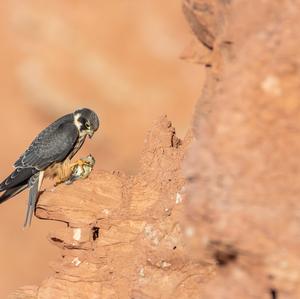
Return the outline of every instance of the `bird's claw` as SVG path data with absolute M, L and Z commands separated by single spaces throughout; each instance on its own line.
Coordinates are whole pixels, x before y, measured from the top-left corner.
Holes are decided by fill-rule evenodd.
M 70 177 L 65 182 L 65 184 L 69 185 L 73 183 L 74 181 L 87 178 L 92 171 L 96 161 L 95 161 L 94 157 L 91 154 L 86 157 L 82 158 L 76 162 L 72 165 L 72 173 Z

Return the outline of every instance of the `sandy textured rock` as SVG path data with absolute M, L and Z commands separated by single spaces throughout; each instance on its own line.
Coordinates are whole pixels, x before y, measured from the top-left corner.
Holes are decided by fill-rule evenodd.
M 198 259 L 191 258 L 186 246 L 182 223 L 184 218 L 184 180 L 182 176 L 181 165 L 190 137 L 183 141 L 177 138 L 173 127 L 166 117 L 162 117 L 156 122 L 146 138 L 138 175 L 130 176 L 117 172 L 110 173 L 102 171 L 92 174 L 86 181 L 79 181 L 71 186 L 60 185 L 57 189 L 44 192 L 39 201 L 36 213 L 39 218 L 67 222 L 67 227 L 60 231 L 55 231 L 49 235 L 49 240 L 61 249 L 61 259 L 52 265 L 56 274 L 44 281 L 36 290 L 34 298 L 142 298 L 173 298 L 179 294 L 181 298 L 197 298 L 202 283 L 213 274 L 213 268 Z M 28 298 L 27 291 L 20 290 L 14 298 Z M 30 289 L 31 295 L 34 289 Z
M 194 247 L 196 256 L 214 259 L 220 266 L 215 279 L 207 283 L 203 290 L 203 298 L 300 298 L 300 213 L 299 191 L 300 161 L 299 157 L 300 145 L 299 137 L 300 127 L 300 96 L 299 20 L 300 1 L 208 1 L 196 0 L 187 2 L 191 11 L 186 16 L 196 15 L 198 19 L 194 18 L 193 30 L 202 44 L 208 44 L 197 32 L 205 27 L 206 32 L 211 32 L 214 38 L 209 49 L 211 60 L 207 72 L 206 86 L 199 101 L 194 122 L 194 129 L 197 141 L 189 155 L 186 172 L 189 179 L 187 209 L 188 219 L 198 245 Z M 197 7 L 206 8 L 205 16 L 199 15 Z M 198 58 L 204 53 L 198 48 Z

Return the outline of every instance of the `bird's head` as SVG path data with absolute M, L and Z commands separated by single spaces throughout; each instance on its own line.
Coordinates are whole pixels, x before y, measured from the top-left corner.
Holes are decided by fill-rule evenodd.
M 74 123 L 78 129 L 80 136 L 84 136 L 88 135 L 91 139 L 94 133 L 99 127 L 99 119 L 96 113 L 93 111 L 87 108 L 82 108 L 84 109 L 79 109 L 74 112 Z

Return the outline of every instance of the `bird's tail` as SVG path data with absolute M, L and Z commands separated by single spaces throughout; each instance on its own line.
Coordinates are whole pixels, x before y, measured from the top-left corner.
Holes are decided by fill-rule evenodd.
M 27 227 L 29 227 L 31 224 L 32 217 L 35 210 L 36 204 L 38 198 L 41 182 L 42 184 L 43 176 L 44 172 L 39 172 L 32 176 L 29 181 L 29 195 L 27 208 L 25 220 L 24 224 L 24 228 Z
M 5 191 L 0 197 L 0 204 L 4 202 L 10 198 L 18 194 L 23 191 L 23 190 L 27 188 L 28 184 L 22 184 L 24 185 L 19 185 L 11 188 Z

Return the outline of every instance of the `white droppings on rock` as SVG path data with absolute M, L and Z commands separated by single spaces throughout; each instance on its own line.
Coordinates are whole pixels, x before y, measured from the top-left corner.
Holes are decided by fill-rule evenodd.
M 108 209 L 103 209 L 103 213 L 106 215 L 109 215 L 110 213 Z
M 145 277 L 145 275 L 144 266 L 143 268 L 142 266 L 139 272 L 139 274 L 141 277 Z
M 73 263 L 76 267 L 80 265 L 81 263 L 80 259 L 77 257 L 72 260 L 72 265 Z
M 162 261 L 161 264 L 161 268 L 167 268 L 171 266 L 171 263 L 165 262 L 167 261 Z
M 175 200 L 176 204 L 180 204 L 182 201 L 183 200 L 181 194 L 180 193 L 176 193 L 176 202 Z
M 185 231 L 185 235 L 188 237 L 193 237 L 195 233 L 195 231 L 194 227 L 190 226 L 186 228 Z
M 159 243 L 158 232 L 154 229 L 152 225 L 146 225 L 144 229 L 144 233 L 147 238 L 151 240 L 154 245 L 158 245 Z
M 73 239 L 77 241 L 80 241 L 81 239 L 81 228 L 75 228 L 73 231 Z
M 167 216 L 170 216 L 172 212 L 172 210 L 168 208 L 165 208 L 164 211 Z
M 279 96 L 282 95 L 282 90 L 279 78 L 273 75 L 270 75 L 266 77 L 261 84 L 261 86 L 262 90 L 268 94 L 275 96 Z

